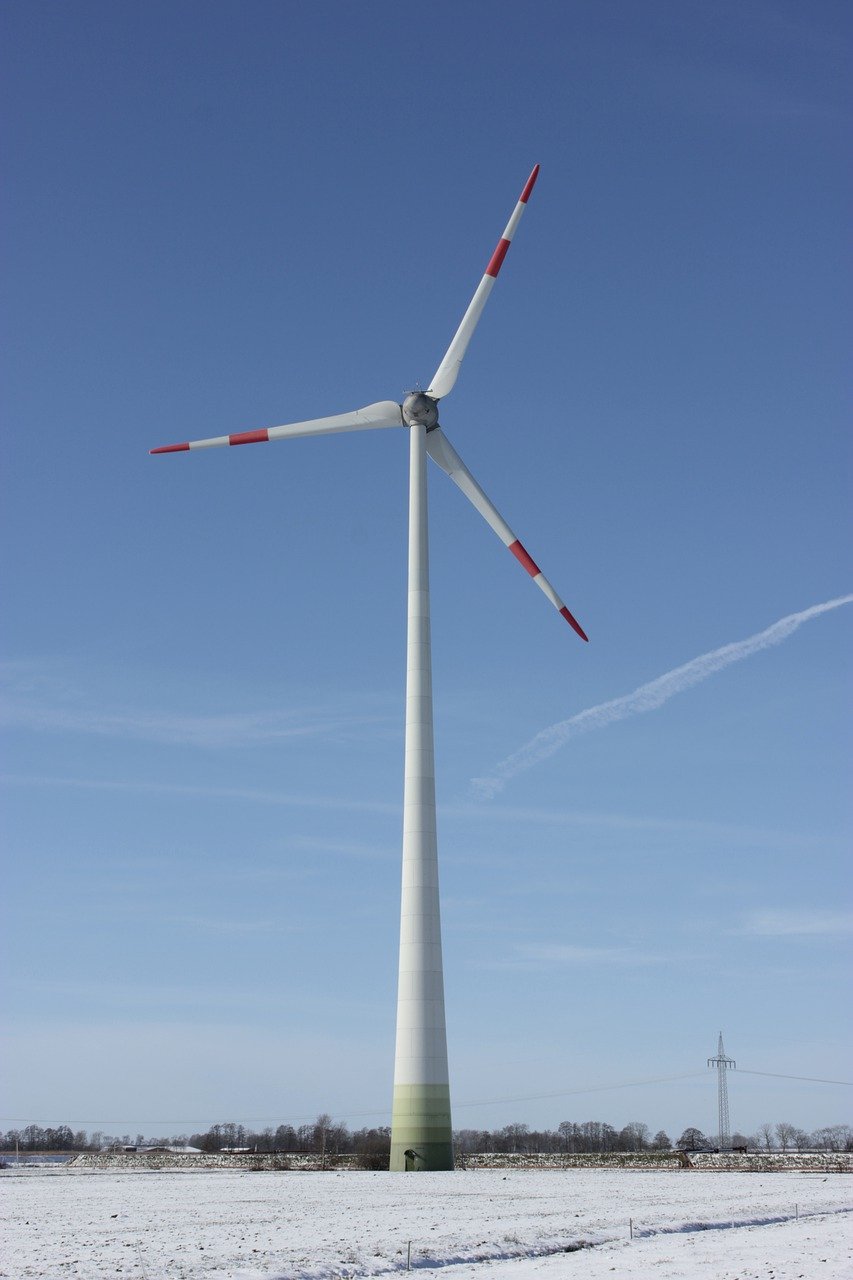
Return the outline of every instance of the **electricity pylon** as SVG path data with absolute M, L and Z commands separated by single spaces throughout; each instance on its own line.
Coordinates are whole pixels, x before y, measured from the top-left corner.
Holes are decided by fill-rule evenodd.
M 731 1150 L 730 1123 L 726 1073 L 729 1068 L 736 1069 L 736 1064 L 734 1060 L 725 1056 L 722 1034 L 720 1031 L 717 1056 L 707 1059 L 707 1065 L 716 1067 L 718 1075 L 718 1143 L 721 1151 Z

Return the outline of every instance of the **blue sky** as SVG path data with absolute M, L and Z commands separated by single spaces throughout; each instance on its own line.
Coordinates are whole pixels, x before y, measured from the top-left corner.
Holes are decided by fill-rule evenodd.
M 587 647 L 563 624 L 447 478 L 432 468 L 430 506 L 439 820 L 451 1076 L 457 1126 L 599 1118 L 714 1129 L 716 1099 L 711 1075 L 597 1093 L 571 1092 L 701 1071 L 721 1029 L 739 1068 L 849 1080 L 843 977 L 853 919 L 843 868 L 851 826 L 845 779 L 852 609 L 841 605 L 650 711 L 572 738 L 486 799 L 472 786 L 541 731 L 853 588 L 848 546 L 849 259 L 845 257 L 850 13 L 842 4 L 537 3 L 525 13 L 479 3 L 4 5 L 6 460 L 4 845 L 8 1128 L 15 1119 L 154 1132 L 232 1119 L 286 1121 L 328 1111 L 355 1124 L 388 1118 L 391 1087 L 401 813 L 407 436 L 386 431 L 151 459 L 150 446 L 335 413 L 402 393 L 434 372 L 534 162 L 543 172 L 442 419 L 449 438 L 591 636 Z M 731 1082 L 732 1123 L 743 1130 L 784 1118 L 808 1128 L 850 1119 L 850 1089 L 742 1074 Z

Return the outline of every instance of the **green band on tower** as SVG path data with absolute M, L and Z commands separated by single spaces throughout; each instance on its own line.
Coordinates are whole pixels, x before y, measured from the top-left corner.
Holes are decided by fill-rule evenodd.
M 397 1085 L 394 1091 L 390 1171 L 445 1171 L 453 1169 L 453 1153 L 449 1085 Z

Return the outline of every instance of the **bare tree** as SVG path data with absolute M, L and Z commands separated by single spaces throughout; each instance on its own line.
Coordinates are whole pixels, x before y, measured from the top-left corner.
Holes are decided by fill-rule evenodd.
M 777 1122 L 776 1127 L 776 1132 L 777 1140 L 782 1152 L 785 1153 L 794 1143 L 797 1130 L 795 1126 L 787 1122 Z
M 331 1116 L 327 1113 L 321 1113 L 317 1118 L 313 1127 L 312 1141 L 313 1149 L 321 1155 L 323 1166 L 325 1167 L 328 1134 L 332 1124 Z
M 567 1121 L 562 1121 L 558 1127 L 558 1132 L 562 1139 L 565 1151 L 574 1153 L 577 1134 L 577 1127 L 573 1122 Z
M 526 1124 L 518 1123 L 512 1123 L 504 1127 L 503 1133 L 507 1141 L 510 1151 L 515 1152 L 526 1149 L 525 1139 L 529 1133 L 529 1128 Z
M 387 1170 L 390 1154 L 390 1140 L 391 1132 L 389 1127 L 374 1128 L 358 1130 L 352 1135 L 355 1152 L 361 1167 L 366 1169 Z
M 711 1145 L 706 1137 L 698 1128 L 692 1127 L 687 1127 L 679 1138 L 676 1143 L 676 1148 L 683 1151 L 687 1151 L 700 1150 Z
M 619 1144 L 622 1149 L 630 1151 L 643 1151 L 649 1148 L 650 1142 L 649 1127 L 644 1123 L 634 1121 L 625 1125 L 619 1134 Z
M 833 1151 L 849 1150 L 853 1145 L 853 1132 L 849 1125 L 831 1125 L 818 1130 L 813 1135 L 814 1145 L 822 1149 Z
M 297 1135 L 292 1125 L 286 1125 L 282 1124 L 277 1127 L 273 1138 L 274 1146 L 274 1150 L 279 1151 L 290 1152 L 295 1151 L 297 1143 Z
M 804 1130 L 800 1128 L 796 1128 L 794 1132 L 793 1139 L 794 1144 L 798 1152 L 802 1152 L 808 1149 L 810 1145 L 810 1135 Z
M 769 1151 L 773 1148 L 774 1134 L 774 1126 L 770 1123 L 766 1122 L 759 1125 L 754 1138 L 754 1146 L 764 1145 L 766 1150 Z

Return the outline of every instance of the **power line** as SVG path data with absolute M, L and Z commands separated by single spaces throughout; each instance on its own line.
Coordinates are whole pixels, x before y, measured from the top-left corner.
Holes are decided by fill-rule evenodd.
M 677 1075 L 636 1080 L 601 1086 L 587 1087 L 538 1094 L 477 1100 L 453 1104 L 456 1107 L 466 1107 L 495 1105 L 595 1093 L 664 1082 L 669 1082 L 706 1075 L 706 1070 Z M 208 1123 L 208 1120 L 123 1118 L 119 1119 L 71 1117 L 71 1121 L 76 1124 L 145 1125 L 187 1125 Z M 380 1115 L 387 1116 L 388 1107 L 369 1111 L 343 1113 L 350 1119 L 367 1118 Z M 276 1117 L 266 1117 L 243 1118 L 239 1123 L 248 1124 L 260 1124 L 268 1122 Z M 29 1123 L 29 1117 L 0 1117 L 0 1121 L 7 1123 Z M 291 1119 L 310 1121 L 316 1118 L 313 1114 L 294 1117 Z
M 826 1084 L 853 1087 L 853 1082 L 800 1076 L 796 1075 L 788 1075 L 780 1073 L 771 1073 L 745 1069 L 740 1068 L 738 1074 L 752 1074 L 762 1076 Z
M 544 1093 L 476 1100 L 454 1103 L 455 1107 L 472 1107 L 531 1101 L 596 1093 L 653 1084 L 674 1082 L 710 1074 L 707 1069 L 683 1074 L 649 1078 L 599 1086 L 570 1089 Z M 76 1124 L 145 1125 L 179 1125 L 208 1124 L 209 1120 L 123 1118 L 117 1119 L 72 1117 L 71 1121 Z M 740 1068 L 738 1074 L 751 1074 L 764 1077 L 788 1079 L 806 1082 L 853 1087 L 853 1082 L 758 1071 Z M 369 1111 L 343 1113 L 352 1119 L 387 1116 L 388 1107 Z M 248 1124 L 260 1124 L 270 1122 L 278 1117 L 266 1117 L 243 1118 L 239 1123 Z M 0 1117 L 0 1122 L 30 1124 L 30 1117 Z M 302 1115 L 292 1119 L 310 1121 L 314 1119 L 314 1115 Z
M 707 1070 L 662 1077 L 650 1078 L 607 1085 L 520 1096 L 496 1098 L 459 1103 L 454 1103 L 454 1108 L 490 1105 L 538 1100 L 594 1093 L 665 1082 L 670 1082 L 707 1075 Z

